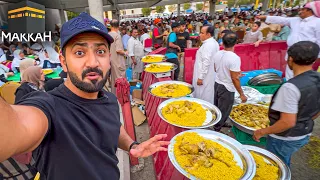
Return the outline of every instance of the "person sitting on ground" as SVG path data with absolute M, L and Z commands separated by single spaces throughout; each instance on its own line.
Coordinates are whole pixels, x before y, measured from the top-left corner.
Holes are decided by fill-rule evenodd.
M 258 30 L 261 24 L 260 22 L 255 22 L 251 30 L 247 32 L 244 38 L 244 42 L 242 43 L 254 43 L 254 46 L 256 47 L 260 46 L 259 45 L 263 40 L 263 36 L 262 32 Z
M 36 66 L 32 66 L 32 67 L 27 68 L 23 74 L 21 81 L 22 83 L 18 88 L 15 93 L 15 103 L 16 103 L 21 100 L 22 100 L 25 95 L 35 91 L 43 91 L 44 89 L 44 83 L 45 79 L 44 74 L 41 68 Z
M 22 50 L 16 50 L 13 52 L 14 58 L 12 62 L 12 70 L 15 72 L 20 72 L 19 67 L 20 67 L 20 63 L 23 59 L 24 61 L 25 56 Z
M 16 49 L 16 46 L 13 44 L 12 43 L 9 47 L 9 51 L 6 52 L 6 56 L 7 60 L 12 61 L 14 58 L 13 53 Z
M 27 68 L 34 66 L 35 66 L 37 65 L 34 59 L 28 58 L 24 59 L 24 60 L 20 62 L 20 69 L 19 67 L 20 72 L 20 76 L 22 79 L 23 74 Z
M 57 66 L 61 66 L 59 58 L 59 54 L 53 49 L 55 48 L 50 47 L 46 47 L 45 50 L 45 54 L 46 60 L 44 60 L 44 63 L 43 68 L 56 68 Z
M 54 89 L 60 85 L 64 83 L 67 77 L 67 73 L 63 71 L 61 71 L 59 75 L 60 78 L 52 79 L 48 80 L 44 85 L 44 88 L 46 92 L 48 92 Z
M 27 43 L 23 43 L 22 46 L 23 53 L 26 55 L 31 55 L 30 50 L 30 49 Z
M 14 75 L 14 73 L 9 71 L 11 70 L 6 66 L 2 64 L 0 64 L 0 81 L 4 83 L 8 82 L 7 81 L 6 79 L 9 77 Z

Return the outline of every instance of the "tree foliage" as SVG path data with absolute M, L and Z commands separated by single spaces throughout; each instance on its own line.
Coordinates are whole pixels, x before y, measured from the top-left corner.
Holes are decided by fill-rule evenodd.
M 293 7 L 300 5 L 300 0 L 296 0 L 293 5 Z
M 191 6 L 191 4 L 189 3 L 185 3 L 184 5 L 183 3 L 183 8 L 184 10 L 188 10 Z
M 256 2 L 256 0 L 228 0 L 228 4 L 227 2 L 228 7 L 238 6 L 239 5 L 251 5 L 251 4 Z M 260 0 L 258 1 L 263 3 L 263 0 Z
M 142 14 L 145 16 L 149 16 L 151 13 L 152 9 L 150 8 L 142 8 Z
M 159 13 L 163 13 L 165 10 L 165 6 L 156 6 L 156 12 Z
M 168 9 L 170 13 L 171 12 L 172 13 L 173 12 L 177 9 L 175 5 L 169 5 Z
M 79 13 L 71 12 L 72 11 L 67 11 L 67 15 L 68 19 L 69 20 L 79 15 Z
M 196 6 L 196 10 L 199 11 L 203 9 L 203 3 L 197 3 Z

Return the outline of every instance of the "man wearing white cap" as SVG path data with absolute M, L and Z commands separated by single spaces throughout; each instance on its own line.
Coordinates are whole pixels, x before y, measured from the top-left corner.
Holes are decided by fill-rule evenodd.
M 317 43 L 320 47 L 320 1 L 313 1 L 315 2 L 310 2 L 305 5 L 300 9 L 299 13 L 299 17 L 293 17 L 287 18 L 275 16 L 259 16 L 260 19 L 266 19 L 267 24 L 268 23 L 281 24 L 289 26 L 291 28 L 291 32 L 287 40 L 288 48 L 289 49 L 293 44 L 298 42 L 301 41 L 309 41 Z M 288 80 L 292 78 L 293 76 L 293 72 L 287 65 L 286 70 L 286 79 Z M 320 55 L 319 53 L 318 60 L 319 62 Z M 287 61 L 287 57 L 286 55 L 286 59 Z

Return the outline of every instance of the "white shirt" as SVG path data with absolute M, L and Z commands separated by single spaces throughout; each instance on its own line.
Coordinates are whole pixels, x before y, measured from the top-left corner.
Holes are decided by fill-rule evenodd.
M 274 103 L 271 108 L 272 109 L 281 112 L 293 114 L 297 114 L 298 112 L 298 107 L 301 96 L 301 94 L 299 90 L 294 84 L 290 83 L 285 83 L 285 84 L 281 86 L 276 96 L 275 95 Z M 289 137 L 291 136 L 286 137 L 278 136 L 274 134 L 270 134 L 271 137 L 283 140 L 291 141 L 300 140 L 312 134 L 310 134 L 301 136 Z
M 146 39 L 150 39 L 150 35 L 148 33 L 144 33 L 140 38 L 141 43 L 143 44 L 143 47 L 146 47 L 144 46 L 144 42 Z M 148 48 L 144 48 L 144 50 L 148 52 L 152 52 L 152 48 L 150 47 Z
M 309 41 L 317 43 L 320 47 L 320 18 L 313 16 L 307 17 L 309 18 L 302 19 L 299 17 L 293 17 L 287 18 L 276 16 L 267 16 L 266 22 L 268 23 L 281 24 L 289 26 L 291 30 L 289 37 L 288 35 L 287 43 L 289 47 L 296 43 L 300 41 Z M 320 58 L 320 52 L 318 57 Z
M 139 38 L 134 38 L 132 35 L 131 37 L 128 41 L 128 54 L 130 57 L 135 56 L 136 58 L 139 57 L 140 57 L 140 58 L 144 56 L 144 52 L 143 48 L 144 50 L 142 43 L 137 39 Z
M 229 51 L 222 50 L 217 53 L 216 54 L 213 59 L 214 59 L 215 62 L 214 62 L 217 75 L 216 76 L 216 82 L 219 84 L 224 85 L 229 92 L 235 92 L 236 90 L 235 86 L 233 84 L 231 77 L 230 71 L 236 72 L 240 72 L 241 71 L 240 67 L 241 65 L 241 61 L 240 57 L 233 52 Z

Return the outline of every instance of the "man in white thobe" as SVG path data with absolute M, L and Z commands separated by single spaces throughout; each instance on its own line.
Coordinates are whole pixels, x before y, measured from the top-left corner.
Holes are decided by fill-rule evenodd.
M 138 31 L 137 29 L 133 29 L 132 31 L 132 35 L 128 42 L 128 54 L 132 61 L 132 74 L 134 79 L 140 79 L 140 75 L 143 71 L 143 63 L 141 60 L 144 55 L 144 48 L 141 42 L 139 41 L 138 36 Z
M 288 49 L 294 44 L 300 41 L 309 41 L 317 43 L 320 47 L 320 11 L 319 9 L 320 5 L 320 1 L 315 1 L 313 2 L 307 3 L 304 7 L 300 9 L 299 13 L 299 17 L 290 17 L 288 18 L 276 16 L 261 16 L 258 18 L 262 19 L 266 19 L 266 23 L 271 23 L 285 25 L 290 27 L 291 31 L 289 36 L 288 37 L 287 41 Z M 293 71 L 291 70 L 290 69 L 288 65 L 286 67 L 286 79 L 289 80 L 289 79 L 293 78 Z M 318 60 L 319 62 L 320 55 L 319 53 Z M 287 60 L 287 54 L 285 60 Z
M 219 50 L 219 45 L 214 38 L 214 27 L 206 25 L 201 28 L 200 34 L 200 39 L 203 43 L 197 52 L 196 56 L 196 60 L 194 65 L 193 78 L 194 93 L 193 94 L 195 98 L 201 99 L 213 104 L 214 102 L 214 92 L 215 76 L 216 76 L 214 68 L 214 61 L 213 57 Z

